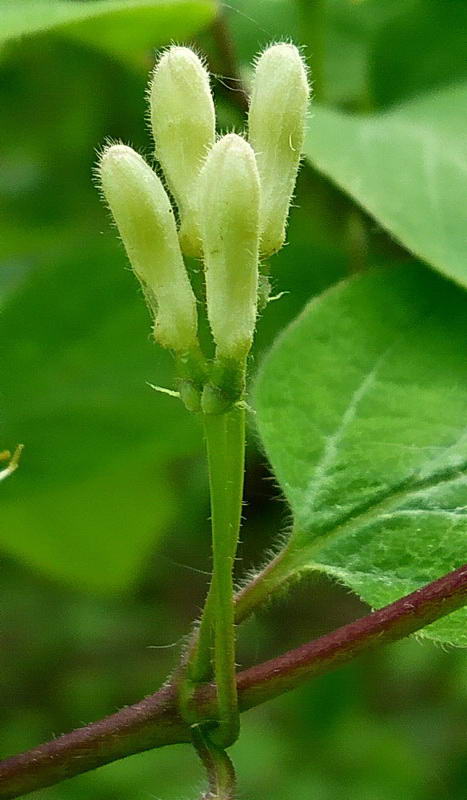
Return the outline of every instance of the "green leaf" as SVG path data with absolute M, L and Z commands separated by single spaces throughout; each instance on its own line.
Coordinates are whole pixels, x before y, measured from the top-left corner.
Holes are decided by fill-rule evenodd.
M 449 0 L 447 9 L 446 0 L 419 0 L 409 3 L 403 0 L 403 5 L 379 30 L 372 43 L 372 50 L 369 62 L 373 99 L 378 105 L 392 103 L 434 88 L 450 84 L 467 77 L 467 64 L 465 42 L 465 32 L 467 28 L 467 5 L 464 0 Z
M 135 49 L 155 48 L 173 39 L 183 39 L 192 35 L 212 20 L 216 12 L 216 6 L 213 0 L 91 0 L 87 2 L 76 0 L 0 0 L 0 15 L 2 22 L 0 33 L 0 46 L 6 42 L 34 34 L 55 31 L 77 38 L 87 43 L 107 50 L 115 55 L 133 58 Z
M 431 88 L 465 75 L 465 62 L 462 36 L 464 32 L 462 9 L 456 9 L 458 3 L 465 6 L 464 0 L 449 0 L 450 10 L 446 14 L 446 0 L 324 0 L 229 0 L 229 27 L 234 37 L 238 55 L 247 70 L 257 52 L 274 40 L 291 38 L 305 48 L 304 53 L 309 62 L 312 74 L 316 69 L 316 59 L 323 58 L 324 88 L 326 103 L 340 105 L 346 108 L 367 108 L 369 104 L 393 102 L 410 92 Z M 322 22 L 317 27 L 317 4 L 321 6 Z M 321 35 L 325 43 L 324 49 L 319 46 Z M 434 41 L 440 26 L 443 33 Z
M 125 267 L 125 257 L 110 233 L 97 242 L 91 235 L 67 248 L 47 253 L 52 265 L 41 264 L 22 287 L 7 296 L 0 318 L 1 363 L 0 438 L 3 446 L 12 450 L 19 441 L 25 444 L 20 470 L 1 485 L 0 548 L 52 577 L 90 590 L 111 591 L 124 589 L 137 581 L 142 565 L 169 527 L 179 520 L 184 471 L 202 447 L 197 425 L 178 401 L 156 394 L 145 382 L 173 386 L 173 360 L 150 340 L 150 320 L 132 274 Z
M 465 118 L 467 107 L 467 84 L 463 83 L 423 97 L 383 114 L 368 117 L 347 115 L 325 108 L 317 108 L 310 122 L 305 151 L 308 160 L 352 197 L 409 250 L 458 283 L 467 285 L 467 267 L 465 255 L 465 200 L 467 189 Z
M 373 607 L 381 607 L 467 562 L 467 372 L 465 354 L 467 339 L 467 303 L 463 293 L 438 277 L 416 266 L 375 272 L 343 283 L 313 301 L 281 337 L 266 359 L 258 379 L 255 396 L 259 432 L 269 458 L 294 514 L 294 526 L 283 567 L 288 576 L 306 569 L 322 570 L 348 585 Z M 467 646 L 467 610 L 462 610 L 424 630 L 425 637 Z

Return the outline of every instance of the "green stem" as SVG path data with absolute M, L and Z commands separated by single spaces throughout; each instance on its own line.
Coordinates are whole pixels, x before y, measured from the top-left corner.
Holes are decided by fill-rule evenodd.
M 278 594 L 289 581 L 293 573 L 290 562 L 289 551 L 287 547 L 282 550 L 259 572 L 242 588 L 238 592 L 235 597 L 235 623 L 239 624 L 249 617 L 257 607 L 267 602 L 272 596 L 277 597 Z
M 206 770 L 209 782 L 209 789 L 207 794 L 203 795 L 202 800 L 234 800 L 236 780 L 234 767 L 229 757 L 225 751 L 213 744 L 209 737 L 206 736 L 201 726 L 193 726 L 192 731 L 193 743 Z
M 192 684 L 196 684 L 209 681 L 212 677 L 212 651 L 214 643 L 213 639 L 214 633 L 215 603 L 213 584 L 211 583 L 199 625 L 188 660 L 188 677 Z
M 180 705 L 184 718 L 195 723 L 197 719 L 196 710 L 193 705 L 193 697 L 198 685 L 213 680 L 212 659 L 215 605 L 213 587 L 211 583 L 200 623 L 192 638 L 181 667 L 179 689 Z M 234 597 L 235 624 L 238 625 L 251 615 L 255 609 L 286 584 L 291 574 L 288 549 L 285 548 L 241 589 Z
M 236 553 L 240 523 L 241 507 L 243 492 L 244 454 L 245 443 L 244 418 L 244 411 L 235 409 L 229 413 L 234 416 L 227 422 L 229 441 L 226 441 L 227 455 L 230 463 L 225 465 L 224 473 L 226 482 L 224 489 L 230 493 L 231 506 L 232 547 L 232 559 Z M 213 585 L 211 584 L 205 604 L 201 620 L 188 659 L 188 676 L 191 682 L 195 684 L 209 681 L 212 676 L 212 655 L 215 609 L 215 599 Z
M 199 678 L 200 672 L 205 670 L 210 659 L 211 638 L 208 634 L 210 627 L 214 628 L 214 671 L 217 690 L 219 725 L 212 737 L 216 744 L 226 747 L 232 744 L 238 736 L 239 726 L 239 717 L 235 673 L 235 633 L 233 587 L 233 568 L 239 533 L 243 491 L 245 439 L 245 411 L 241 408 L 235 407 L 225 413 L 218 415 L 205 415 L 204 420 L 209 467 L 212 525 L 213 571 L 212 583 L 200 628 L 200 637 L 194 662 L 195 670 L 189 670 L 190 679 Z

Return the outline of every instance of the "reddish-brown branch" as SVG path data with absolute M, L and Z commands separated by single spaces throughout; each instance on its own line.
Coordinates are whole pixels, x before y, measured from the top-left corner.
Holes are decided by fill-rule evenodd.
M 373 647 L 401 639 L 415 632 L 467 603 L 467 564 L 459 569 L 399 600 L 358 620 L 276 658 L 244 671 L 238 675 L 238 687 L 242 710 L 255 706 L 298 686 L 306 680 L 329 671 L 350 660 Z
M 455 571 L 382 609 L 316 640 L 259 665 L 239 673 L 237 677 L 240 707 L 246 710 L 294 688 L 310 678 L 331 670 L 366 650 L 407 636 L 467 603 L 467 564 Z M 134 753 L 169 744 L 189 741 L 190 734 L 177 709 L 175 688 L 169 684 L 153 695 L 107 718 L 65 735 L 25 753 L 0 762 L 0 798 L 7 800 L 56 783 Z M 209 719 L 215 712 L 215 689 L 211 684 L 200 688 L 195 698 L 200 718 Z

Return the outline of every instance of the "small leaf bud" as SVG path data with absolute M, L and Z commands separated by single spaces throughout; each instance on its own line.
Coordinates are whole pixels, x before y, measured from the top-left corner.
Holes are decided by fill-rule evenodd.
M 156 155 L 163 169 L 169 188 L 177 203 L 180 214 L 180 240 L 182 249 L 186 255 L 197 257 L 202 255 L 197 215 L 197 191 L 199 174 L 207 154 L 215 140 L 215 110 L 209 82 L 209 75 L 198 56 L 190 48 L 173 46 L 164 53 L 155 67 L 150 88 L 150 104 L 152 128 L 156 147 Z
M 252 147 L 238 134 L 229 134 L 220 139 L 209 153 L 200 180 L 200 224 L 203 246 L 206 276 L 207 312 L 214 340 L 217 347 L 217 357 L 243 361 L 251 346 L 256 322 L 258 273 L 260 187 L 257 167 Z
M 293 44 L 283 43 L 271 46 L 262 53 L 256 64 L 249 114 L 249 140 L 256 154 L 261 183 L 261 255 L 268 256 L 279 250 L 285 241 L 285 229 L 289 208 L 295 185 L 303 144 L 309 96 L 309 88 L 305 64 L 297 48 Z
M 120 144 L 109 146 L 102 154 L 98 168 L 104 195 L 117 225 L 132 267 L 143 286 L 148 303 L 156 318 L 154 333 L 156 339 L 162 346 L 184 353 L 197 348 L 197 313 L 195 297 L 187 275 L 180 249 L 172 207 L 160 180 L 143 158 L 130 147 Z

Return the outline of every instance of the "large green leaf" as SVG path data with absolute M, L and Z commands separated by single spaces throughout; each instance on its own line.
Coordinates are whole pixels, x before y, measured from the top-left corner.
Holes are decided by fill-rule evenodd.
M 247 0 L 229 0 L 229 26 L 233 34 L 239 58 L 247 65 L 260 49 L 271 41 L 290 37 L 303 47 L 313 75 L 317 70 L 317 59 L 322 59 L 323 87 L 326 103 L 354 109 L 385 105 L 400 101 L 406 97 L 454 82 L 467 76 L 467 62 L 465 55 L 465 32 L 467 21 L 467 7 L 464 0 L 362 0 L 355 2 L 347 0 Z M 321 37 L 325 42 L 325 48 L 320 47 Z M 321 8 L 317 18 L 317 4 Z
M 77 0 L 0 0 L 0 44 L 26 36 L 49 31 L 58 31 L 103 48 L 117 55 L 128 56 L 137 49 L 157 47 L 173 39 L 182 39 L 194 33 L 212 20 L 216 10 L 215 0 L 92 0 L 85 2 Z
M 311 303 L 275 344 L 260 373 L 255 396 L 259 432 L 277 477 L 294 513 L 294 528 L 284 561 L 282 578 L 305 569 L 324 570 L 352 588 L 373 607 L 380 607 L 467 562 L 467 433 L 465 412 L 467 407 L 467 302 L 462 292 L 419 266 L 371 273 L 339 285 Z M 426 629 L 423 635 L 467 647 L 467 611 L 462 610 Z
M 378 105 L 399 102 L 404 98 L 467 78 L 466 38 L 467 22 L 467 3 L 463 0 L 403 0 L 402 6 L 392 0 L 390 6 L 398 5 L 396 11 L 378 30 L 371 43 L 369 66 L 372 98 Z M 382 0 L 375 0 L 379 5 Z
M 170 386 L 173 380 L 173 361 L 150 341 L 150 322 L 132 275 L 124 269 L 125 256 L 108 234 L 101 243 L 92 237 L 48 252 L 51 264 L 30 275 L 24 286 L 6 296 L 0 319 L 1 362 L 0 431 L 2 446 L 11 449 L 20 441 L 25 447 L 20 469 L 1 486 L 0 548 L 50 575 L 90 589 L 112 590 L 125 588 L 137 579 L 140 568 L 160 536 L 179 518 L 180 486 L 185 471 L 184 462 L 198 452 L 202 442 L 195 423 L 176 400 L 158 395 L 146 385 L 146 381 Z
M 408 249 L 457 282 L 467 286 L 465 198 L 467 194 L 467 140 L 465 136 L 465 118 L 467 110 L 467 84 L 463 83 L 423 97 L 380 115 L 369 117 L 347 115 L 325 108 L 316 109 L 310 123 L 305 149 L 308 160 L 349 194 Z

